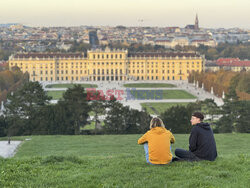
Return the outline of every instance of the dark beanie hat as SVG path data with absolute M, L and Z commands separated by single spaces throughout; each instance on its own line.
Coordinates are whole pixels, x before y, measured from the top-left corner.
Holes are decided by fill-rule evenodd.
M 198 112 L 195 112 L 191 115 L 198 118 L 202 121 L 204 119 L 204 115 L 202 113 Z

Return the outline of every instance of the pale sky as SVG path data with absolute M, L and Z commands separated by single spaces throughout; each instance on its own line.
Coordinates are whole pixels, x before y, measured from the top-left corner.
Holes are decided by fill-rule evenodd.
M 198 14 L 200 27 L 213 28 L 217 28 L 221 27 L 228 28 L 237 27 L 250 29 L 250 0 L 0 0 L 0 24 L 9 23 L 20 23 L 31 26 L 78 26 L 82 25 L 97 26 L 115 26 L 119 25 L 130 26 L 160 26 L 158 27 L 175 26 L 184 27 L 188 24 L 194 24 L 196 12 Z

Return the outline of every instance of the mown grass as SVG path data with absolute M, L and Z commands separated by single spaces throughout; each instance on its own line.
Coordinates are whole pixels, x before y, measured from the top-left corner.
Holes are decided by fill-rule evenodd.
M 47 91 L 47 95 L 53 98 L 51 99 L 54 100 L 58 100 L 62 98 L 63 97 L 63 93 L 65 93 L 65 91 Z
M 250 134 L 219 134 L 215 135 L 219 156 L 215 162 L 201 161 L 203 162 L 178 162 L 167 165 L 147 165 L 145 161 L 143 147 L 137 144 L 137 139 L 142 135 L 108 135 L 86 136 L 32 136 L 30 141 L 25 141 L 19 149 L 15 157 L 10 159 L 4 159 L 0 158 L 0 187 L 134 187 L 138 188 L 143 187 L 185 187 L 248 187 L 250 182 L 250 152 L 249 148 Z M 173 149 L 177 147 L 182 148 L 187 148 L 188 139 L 188 135 L 175 135 L 176 139 L 176 143 Z M 23 139 L 26 137 L 16 137 L 15 139 Z
M 77 85 L 75 84 L 49 84 L 51 85 L 47 85 L 46 88 L 73 88 L 74 85 Z M 97 88 L 97 85 L 95 84 L 78 84 L 85 88 Z
M 57 100 L 62 99 L 63 95 L 66 91 L 46 91 L 47 95 L 53 98 L 51 99 L 53 100 Z
M 164 112 L 168 109 L 174 106 L 181 105 L 185 106 L 189 103 L 141 103 L 141 105 L 144 109 L 145 107 L 147 111 L 149 114 L 159 115 Z
M 156 100 L 161 99 L 195 99 L 196 97 L 189 93 L 183 90 L 130 90 L 131 95 L 135 97 L 137 99 L 147 100 L 148 99 L 152 99 Z
M 177 87 L 173 84 L 161 83 L 135 83 L 133 84 L 126 84 L 122 85 L 125 87 L 136 88 L 170 88 Z
M 94 120 L 90 122 L 91 123 L 86 125 L 82 128 L 80 129 L 83 130 L 94 130 L 95 128 L 95 121 Z M 101 123 L 101 126 L 104 126 L 104 124 L 105 126 L 104 121 L 99 122 Z
M 133 96 L 137 99 L 144 99 L 142 100 L 153 99 L 155 100 L 160 99 L 195 99 L 196 97 L 189 93 L 183 90 L 131 90 L 127 91 L 130 92 L 132 96 Z M 52 97 L 53 100 L 58 100 L 62 98 L 63 94 L 66 91 L 47 91 L 47 95 Z

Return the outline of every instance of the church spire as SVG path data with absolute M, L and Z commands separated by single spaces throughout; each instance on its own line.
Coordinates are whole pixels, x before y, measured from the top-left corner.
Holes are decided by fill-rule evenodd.
M 199 30 L 199 26 L 198 15 L 196 13 L 195 24 L 194 29 L 197 30 Z

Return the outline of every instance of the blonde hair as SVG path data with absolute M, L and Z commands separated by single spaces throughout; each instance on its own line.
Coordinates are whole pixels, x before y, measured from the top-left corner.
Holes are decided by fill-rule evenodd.
M 163 122 L 160 118 L 156 117 L 155 117 L 151 120 L 150 125 L 150 129 L 154 128 L 155 127 L 164 127 L 165 129 L 165 126 Z

